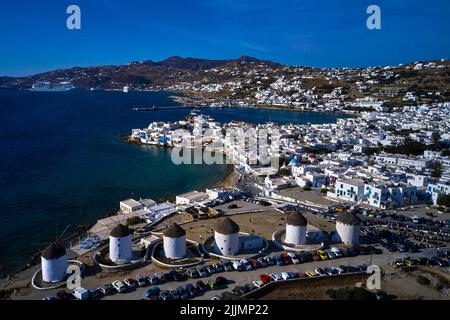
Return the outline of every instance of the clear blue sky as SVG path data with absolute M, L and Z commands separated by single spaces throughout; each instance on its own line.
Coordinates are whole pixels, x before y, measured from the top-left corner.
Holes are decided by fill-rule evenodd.
M 450 1 L 446 0 L 282 0 L 129 0 L 123 1 L 101 0 L 6 0 L 0 2 L 0 75 L 24 75 L 64 67 L 115 64 L 123 64 L 131 61 L 152 60 L 157 61 L 173 55 L 214 59 L 231 58 L 247 55 L 288 64 L 316 66 L 361 66 L 394 64 L 415 61 L 450 57 Z M 66 28 L 66 7 L 71 4 L 80 5 L 82 13 L 82 30 L 70 31 Z M 380 5 L 382 13 L 382 30 L 369 31 L 366 27 L 366 7 L 371 4 Z

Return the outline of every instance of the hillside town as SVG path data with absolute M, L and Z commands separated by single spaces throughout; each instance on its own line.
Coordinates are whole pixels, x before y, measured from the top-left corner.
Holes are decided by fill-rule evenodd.
M 190 190 L 165 201 L 134 197 L 120 201 L 117 212 L 99 220 L 81 237 L 67 245 L 56 240 L 39 254 L 40 262 L 32 267 L 22 286 L 8 284 L 10 299 L 77 300 L 97 299 L 114 300 L 181 300 L 286 299 L 291 295 L 315 295 L 322 299 L 336 299 L 340 295 L 360 294 L 366 299 L 450 299 L 450 287 L 446 279 L 448 275 L 450 236 L 450 109 L 447 82 L 442 80 L 449 68 L 448 61 L 409 64 L 405 66 L 358 69 L 318 69 L 281 66 L 247 59 L 237 62 L 228 62 L 197 71 L 205 81 L 177 81 L 192 76 L 178 70 L 176 82 L 151 88 L 178 91 L 198 100 L 186 118 L 168 122 L 152 121 L 144 128 L 132 128 L 126 142 L 158 148 L 169 148 L 174 164 L 223 164 L 232 167 L 224 182 L 203 190 Z M 206 108 L 234 108 L 268 107 L 308 111 L 334 111 L 340 116 L 334 123 L 253 123 L 238 121 L 220 122 L 202 112 Z M 375 267 L 383 271 L 382 288 L 361 284 Z M 80 284 L 75 288 L 65 289 L 69 268 L 80 270 Z M 136 89 L 130 82 L 125 84 L 124 95 Z M 428 287 L 420 287 L 416 279 L 428 283 Z M 219 77 L 231 81 L 211 82 Z M 144 111 L 159 112 L 156 107 Z M 348 86 L 349 80 L 357 86 Z

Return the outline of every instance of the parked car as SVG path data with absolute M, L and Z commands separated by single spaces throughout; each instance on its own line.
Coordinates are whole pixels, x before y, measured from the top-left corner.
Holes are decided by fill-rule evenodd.
M 256 259 L 248 259 L 248 260 L 252 267 L 252 269 L 256 269 L 260 266 L 259 265 Z
M 340 249 L 335 247 L 332 247 L 331 250 L 335 255 L 338 258 L 342 257 L 343 255 Z
M 309 277 L 313 277 L 317 276 L 317 273 L 314 271 L 308 271 L 304 274 Z
M 268 265 L 266 260 L 263 258 L 261 257 L 257 259 L 258 263 L 260 267 L 266 267 Z
M 61 290 L 57 292 L 55 297 L 56 297 L 57 300 L 69 300 L 73 298 L 73 295 L 69 294 L 68 292 L 64 290 Z
M 181 281 L 185 280 L 185 274 L 183 273 L 181 273 L 176 270 L 171 270 L 169 273 L 172 280 L 177 281 Z
M 279 281 L 283 280 L 283 279 L 280 274 L 276 273 L 271 273 L 270 276 L 271 277 L 273 281 Z
M 204 266 L 200 265 L 196 267 L 197 272 L 198 272 L 200 277 L 206 277 L 208 275 L 208 271 L 207 270 Z
M 85 300 L 89 299 L 89 291 L 84 288 L 80 288 L 82 287 L 78 288 L 75 288 L 72 292 L 72 294 L 76 299 L 81 300 Z M 52 300 L 56 300 L 55 296 L 54 299 L 50 299 Z
M 215 263 L 217 264 L 213 264 L 213 266 L 215 270 L 216 273 L 223 272 L 224 270 L 224 266 L 220 263 Z
M 275 262 L 273 258 L 269 256 L 265 257 L 264 258 L 264 259 L 269 267 L 270 266 L 271 266 L 275 264 Z
M 289 273 L 287 272 L 281 272 L 281 276 L 283 280 L 287 280 L 292 278 L 291 277 Z
M 134 279 L 132 278 L 128 278 L 124 280 L 124 283 L 127 285 L 130 290 L 136 288 L 137 286 L 137 281 Z
M 358 254 L 358 253 L 354 247 L 351 247 L 347 249 L 348 251 L 348 256 L 357 256 Z
M 160 272 L 156 273 L 155 274 L 155 275 L 158 279 L 161 284 L 163 282 L 166 281 L 166 278 L 164 273 Z
M 244 259 L 240 260 L 240 262 L 243 266 L 244 270 L 249 271 L 251 271 L 253 268 L 249 261 L 247 259 Z
M 213 265 L 210 265 L 206 266 L 206 269 L 209 274 L 213 274 L 216 273 L 216 270 Z
M 172 298 L 172 296 L 169 290 L 165 290 L 160 292 L 159 297 L 163 300 L 171 300 Z
M 274 256 L 276 257 L 274 258 L 277 266 L 283 266 L 284 264 L 284 262 L 282 258 L 278 256 Z
M 93 300 L 97 300 L 104 296 L 103 295 L 101 291 L 97 288 L 92 288 L 88 289 L 89 294 L 89 298 Z
M 148 280 L 149 284 L 154 285 L 159 283 L 159 280 L 157 276 L 155 275 L 151 275 L 147 277 L 147 282 Z
M 182 286 L 178 286 L 176 290 L 177 290 L 179 294 L 181 299 L 184 300 L 186 300 L 190 298 L 190 296 L 186 289 Z
M 345 273 L 344 269 L 343 269 L 339 267 L 334 267 L 336 268 L 332 268 L 332 270 L 335 270 L 336 274 L 341 274 Z
M 203 293 L 207 291 L 208 289 L 208 288 L 205 283 L 201 280 L 198 280 L 196 283 L 196 287 L 199 291 L 199 292 Z
M 263 274 L 261 276 L 260 274 L 260 279 L 263 283 L 264 284 L 265 284 L 271 281 L 271 277 L 269 275 Z
M 119 280 L 115 280 L 117 281 L 112 282 L 112 286 L 118 291 L 116 292 L 122 293 L 126 291 L 127 290 L 127 286 L 121 281 Z
M 325 251 L 323 250 L 317 250 L 317 254 L 319 255 L 322 260 L 328 260 L 329 258 Z
M 231 261 L 225 260 L 221 260 L 221 264 L 223 265 L 225 271 L 229 271 L 233 270 L 233 267 L 231 263 L 229 262 Z
M 241 295 L 248 293 L 250 291 L 248 287 L 246 286 L 237 286 L 234 288 L 233 289 L 231 293 L 234 295 L 240 296 Z
M 289 252 L 287 255 L 289 256 L 292 261 L 293 264 L 300 264 L 300 261 L 298 257 L 293 253 Z
M 198 289 L 192 284 L 187 284 L 186 287 L 187 292 L 188 292 L 191 297 L 195 297 L 199 295 L 200 293 Z
M 244 270 L 244 266 L 243 265 L 240 261 L 236 260 L 232 262 L 232 264 L 233 268 L 237 271 L 240 271 Z
M 115 291 L 114 287 L 112 285 L 108 284 L 104 285 L 100 287 L 99 288 L 99 289 L 103 294 L 105 296 L 113 294 Z
M 146 280 L 143 276 L 139 274 L 139 275 L 136 276 L 136 280 L 139 287 L 143 287 L 147 285 L 147 281 Z
M 258 281 L 254 281 L 253 284 L 256 288 L 259 288 L 263 286 L 265 284 L 260 280 L 256 280 Z
M 336 257 L 335 253 L 331 250 L 330 249 L 325 251 L 329 259 L 335 259 Z
M 282 262 L 286 265 L 292 264 L 292 261 L 289 256 L 285 253 L 281 253 L 280 256 L 280 258 L 284 261 Z
M 155 286 L 153 286 L 146 290 L 144 294 L 144 297 L 148 298 L 157 297 L 160 295 L 161 291 L 159 287 Z
M 192 268 L 186 271 L 187 276 L 190 278 L 195 279 L 193 278 L 198 278 L 199 276 L 199 274 L 197 270 Z
M 173 300 L 179 300 L 181 299 L 180 292 L 179 294 L 178 290 L 170 290 L 170 294 Z
M 314 271 L 320 276 L 325 276 L 327 275 L 326 271 L 322 268 L 316 268 Z

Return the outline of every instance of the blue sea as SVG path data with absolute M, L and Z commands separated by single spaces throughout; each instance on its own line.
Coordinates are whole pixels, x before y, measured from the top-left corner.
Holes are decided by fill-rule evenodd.
M 165 199 L 193 189 L 202 189 L 213 185 L 227 174 L 230 168 L 225 165 L 173 165 L 170 158 L 170 149 L 153 146 L 143 146 L 125 143 L 120 135 L 130 133 L 132 128 L 144 128 L 152 121 L 174 121 L 183 119 L 190 111 L 177 109 L 152 112 L 132 112 L 131 107 L 170 106 L 176 105 L 169 97 L 173 93 L 165 92 L 99 92 L 80 91 L 58 92 L 35 92 L 20 90 L 0 90 L 0 203 L 0 259 L 1 271 L 12 271 L 29 262 L 32 254 L 41 249 L 64 230 L 67 225 L 90 224 L 106 214 L 117 210 L 119 201 L 124 199 L 146 197 L 156 200 Z M 221 122 L 236 120 L 258 123 L 268 121 L 283 123 L 318 123 L 335 122 L 339 115 L 331 113 L 316 113 L 294 112 L 258 109 L 229 108 L 219 109 L 208 108 L 203 111 Z

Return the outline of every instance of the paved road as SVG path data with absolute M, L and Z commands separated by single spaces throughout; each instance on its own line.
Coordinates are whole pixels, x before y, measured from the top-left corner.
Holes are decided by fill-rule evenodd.
M 258 279 L 260 274 L 267 274 L 273 272 L 280 272 L 287 271 L 302 272 L 311 271 L 319 267 L 336 267 L 340 265 L 347 265 L 372 264 L 380 266 L 382 268 L 386 266 L 396 259 L 408 256 L 415 257 L 433 257 L 436 253 L 437 249 L 425 249 L 418 253 L 392 253 L 388 252 L 378 255 L 371 255 L 352 257 L 347 257 L 333 260 L 307 263 L 297 265 L 279 266 L 272 266 L 251 271 L 234 272 L 223 272 L 209 277 L 201 278 L 205 282 L 211 279 L 215 279 L 218 275 L 223 276 L 235 282 L 220 290 L 214 290 L 206 292 L 203 296 L 197 297 L 194 299 L 203 300 L 208 300 L 224 291 L 230 291 L 236 286 L 252 282 Z M 133 300 L 142 299 L 144 292 L 148 289 L 147 288 L 139 288 L 134 291 L 122 294 L 117 294 L 102 298 L 105 300 Z M 198 279 L 189 279 L 182 282 L 169 282 L 158 286 L 162 289 L 176 289 L 176 287 L 181 285 L 185 286 L 189 283 L 195 283 Z

